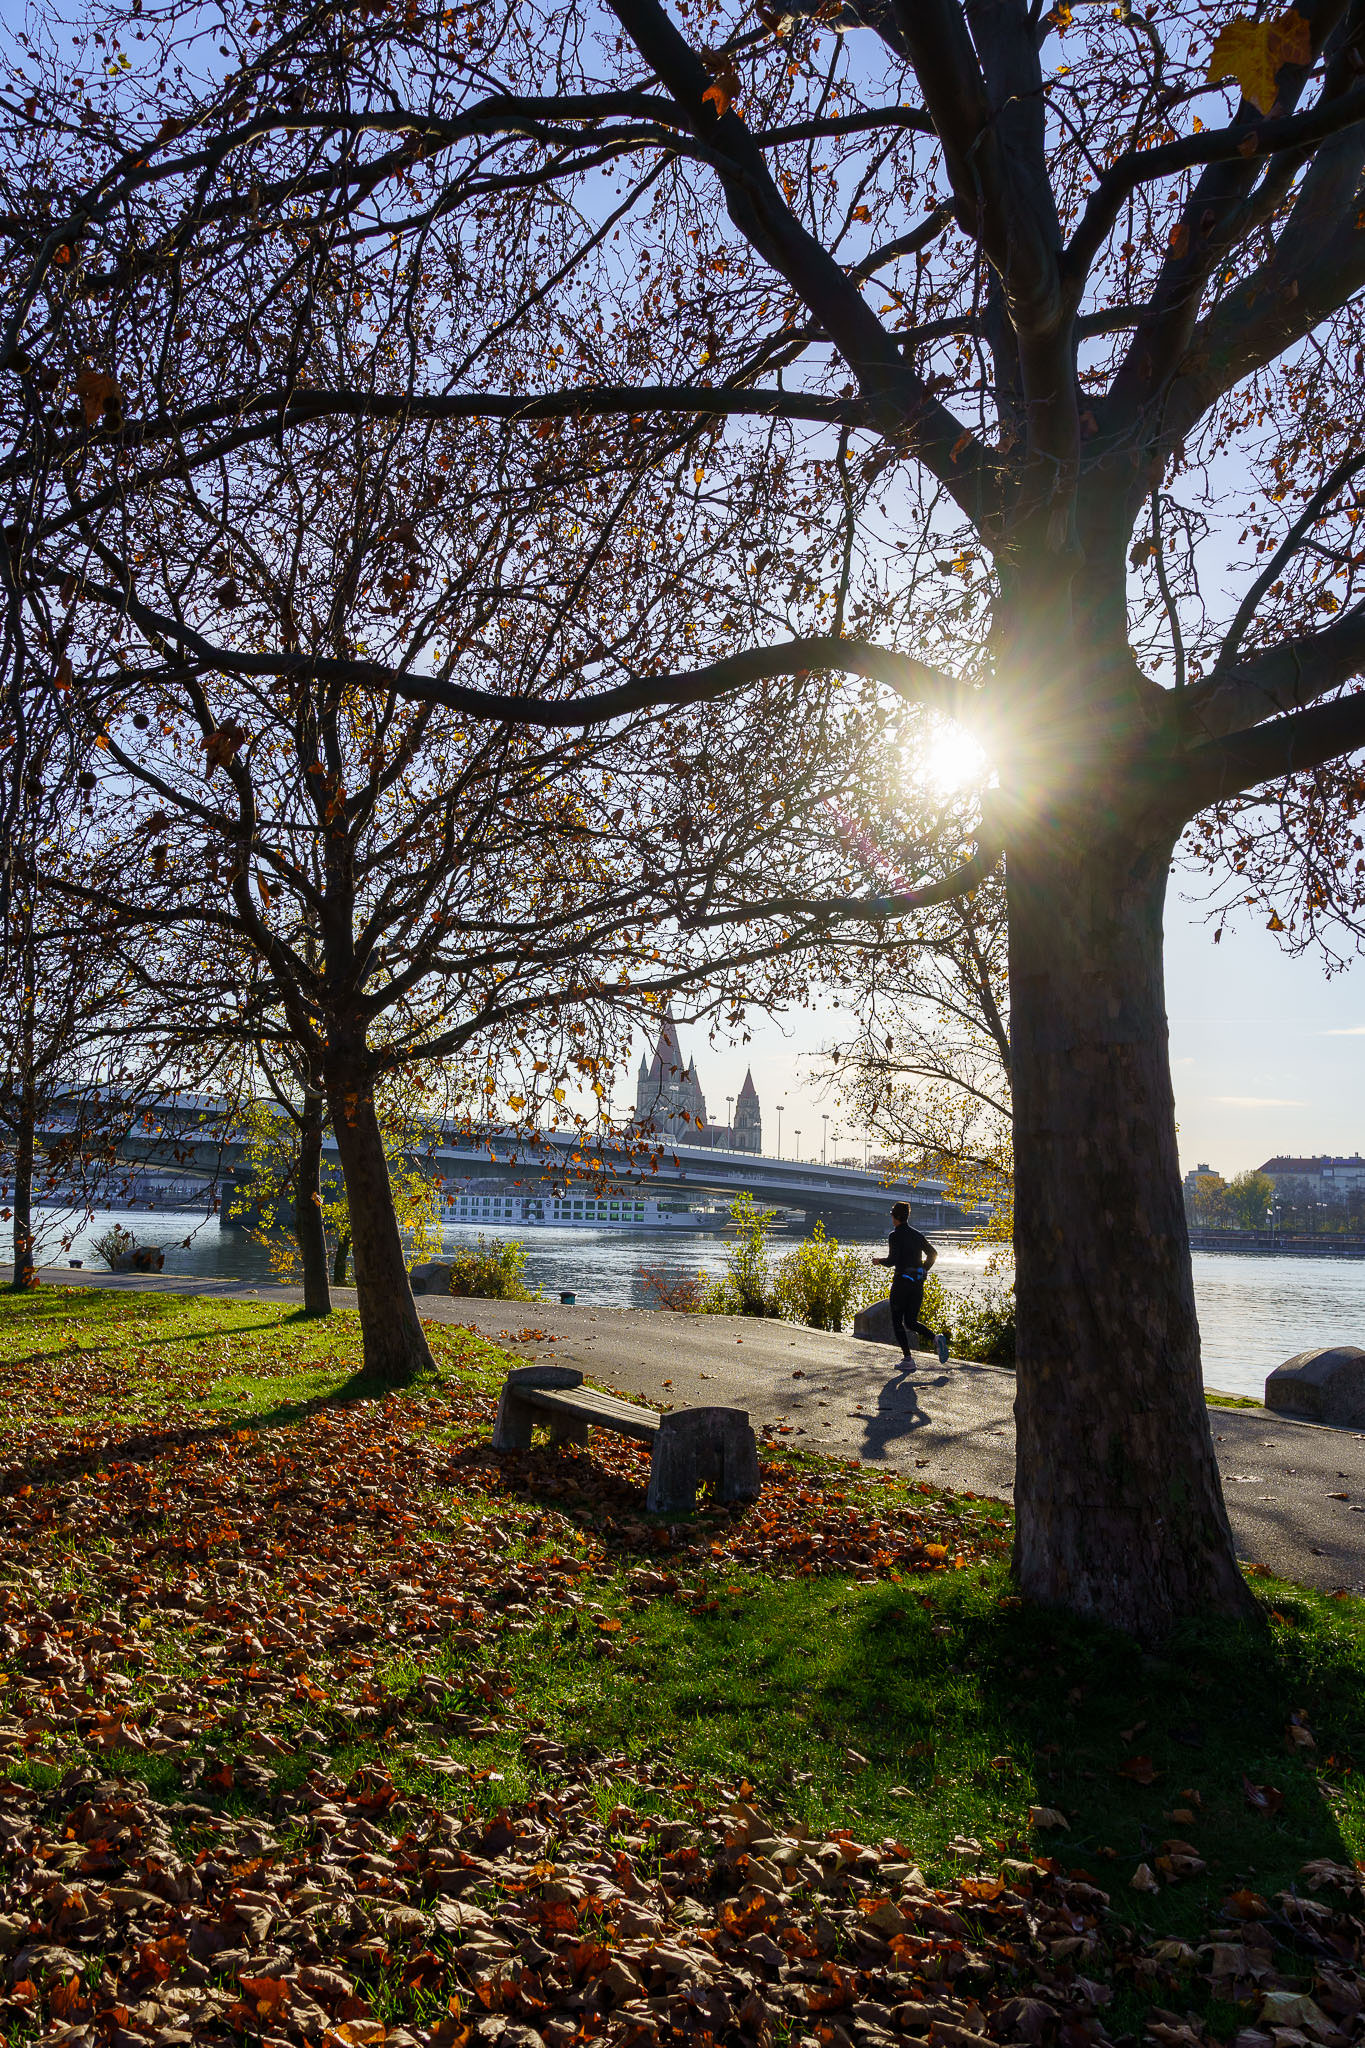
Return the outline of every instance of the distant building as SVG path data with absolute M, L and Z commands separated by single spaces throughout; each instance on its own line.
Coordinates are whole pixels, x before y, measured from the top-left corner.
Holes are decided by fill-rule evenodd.
M 1278 1155 L 1266 1161 L 1259 1170 L 1274 1182 L 1278 1190 L 1289 1183 L 1307 1184 L 1314 1198 L 1325 1202 L 1344 1201 L 1351 1195 L 1365 1189 L 1365 1159 L 1358 1153 L 1348 1157 L 1330 1155 L 1294 1156 Z
M 670 1005 L 652 1059 L 642 1058 L 637 1079 L 635 1123 L 643 1128 L 651 1128 L 702 1143 L 707 1120 L 705 1099 L 696 1074 L 695 1060 L 684 1065 L 675 1022 Z
M 751 1071 L 747 1071 L 736 1103 L 733 1129 L 710 1123 L 694 1057 L 685 1064 L 671 1007 L 665 1013 L 662 1029 L 652 1056 L 642 1057 L 638 1072 L 634 1121 L 638 1128 L 671 1134 L 677 1141 L 757 1153 L 762 1149 L 761 1108 Z
M 730 1149 L 758 1154 L 762 1149 L 761 1109 L 751 1070 L 746 1068 L 746 1075 L 736 1102 L 733 1128 L 729 1135 Z

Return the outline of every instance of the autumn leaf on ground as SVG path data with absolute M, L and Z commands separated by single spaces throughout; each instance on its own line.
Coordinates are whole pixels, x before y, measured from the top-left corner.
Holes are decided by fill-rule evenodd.
M 1276 79 L 1280 68 L 1288 64 L 1305 65 L 1312 61 L 1311 26 L 1304 16 L 1291 9 L 1274 20 L 1254 21 L 1247 17 L 1238 17 L 1221 28 L 1212 50 L 1206 80 L 1212 84 L 1230 76 L 1237 81 L 1246 99 L 1262 114 L 1269 113 L 1276 100 Z
M 1150 1756 L 1143 1754 L 1138 1754 L 1126 1759 L 1117 1766 L 1118 1774 L 1138 1784 L 1145 1786 L 1151 1785 L 1161 1775 Z
M 1265 1817 L 1270 1817 L 1279 1812 L 1283 1804 L 1284 1793 L 1274 1786 L 1254 1784 L 1245 1774 L 1242 1781 L 1244 1797 L 1253 1811 Z
M 1339 2038 L 1337 2028 L 1311 1997 L 1289 1991 L 1271 1990 L 1263 1995 L 1260 2018 L 1265 2023 L 1278 2027 L 1293 2028 L 1321 2039 Z

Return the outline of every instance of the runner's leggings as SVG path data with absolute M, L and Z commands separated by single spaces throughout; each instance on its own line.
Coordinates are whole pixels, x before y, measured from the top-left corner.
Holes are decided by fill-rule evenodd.
M 894 1337 L 901 1344 L 903 1355 L 917 1348 L 913 1340 L 917 1335 L 926 1338 L 932 1343 L 933 1335 L 919 1320 L 925 1280 L 925 1274 L 915 1276 L 897 1276 L 893 1279 L 889 1298 L 890 1312 Z

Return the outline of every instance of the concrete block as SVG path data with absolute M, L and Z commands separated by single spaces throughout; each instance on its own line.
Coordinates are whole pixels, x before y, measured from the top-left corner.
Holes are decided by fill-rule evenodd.
M 897 1341 L 892 1328 L 889 1300 L 882 1300 L 858 1310 L 854 1315 L 853 1333 L 855 1337 L 896 1345 Z
M 450 1294 L 451 1288 L 452 1266 L 450 1262 L 428 1261 L 414 1265 L 409 1276 L 413 1294 Z
M 645 1511 L 660 1514 L 689 1514 L 695 1507 L 696 1489 L 700 1483 L 711 1482 L 720 1501 L 750 1500 L 757 1496 L 760 1486 L 757 1444 L 747 1411 L 707 1406 L 662 1415 L 654 1445 Z
M 1296 1355 L 1272 1371 L 1265 1383 L 1266 1408 L 1322 1423 L 1365 1428 L 1365 1349 L 1349 1346 L 1319 1347 Z

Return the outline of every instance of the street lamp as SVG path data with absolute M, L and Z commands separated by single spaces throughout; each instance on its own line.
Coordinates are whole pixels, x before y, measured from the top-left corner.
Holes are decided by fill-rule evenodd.
M 734 1099 L 733 1095 L 727 1095 L 727 1145 L 731 1150 L 734 1146 L 733 1105 Z
M 795 1132 L 795 1146 L 796 1144 L 795 1156 L 797 1163 L 801 1163 L 801 1132 L 798 1127 Z
M 829 1115 L 825 1113 L 822 1117 L 823 1126 L 822 1139 L 822 1168 L 827 1167 L 827 1148 Z
M 868 1170 L 869 1163 L 870 1141 L 870 1137 L 865 1134 L 864 1143 L 864 1172 Z
M 783 1155 L 782 1150 L 782 1118 L 785 1104 L 779 1102 L 776 1106 L 778 1125 L 778 1136 L 777 1155 L 780 1161 Z

